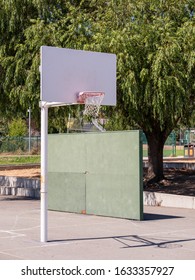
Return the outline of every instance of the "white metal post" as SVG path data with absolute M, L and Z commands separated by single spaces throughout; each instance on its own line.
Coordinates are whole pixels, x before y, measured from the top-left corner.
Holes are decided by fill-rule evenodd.
M 31 108 L 30 106 L 28 110 L 29 116 L 29 154 L 31 151 Z
M 47 156 L 48 136 L 48 108 L 46 102 L 41 102 L 41 226 L 40 224 L 41 230 L 41 242 L 47 242 L 48 236 L 47 231 L 48 233 L 48 219 L 47 215 L 48 201 L 48 190 L 47 169 Z

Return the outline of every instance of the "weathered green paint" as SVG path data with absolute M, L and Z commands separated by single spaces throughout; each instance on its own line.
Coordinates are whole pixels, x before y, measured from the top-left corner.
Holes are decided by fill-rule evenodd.
M 49 135 L 48 173 L 49 191 L 49 209 L 63 211 L 92 214 L 116 217 L 135 219 L 139 220 L 143 218 L 143 192 L 142 187 L 143 183 L 142 176 L 142 156 L 141 131 L 124 131 L 122 132 L 88 133 L 80 134 L 71 134 Z
M 53 210 L 72 212 L 81 213 L 84 211 L 86 207 L 85 202 L 85 192 L 86 194 L 85 188 L 86 184 L 85 179 L 85 175 L 81 173 L 73 173 L 53 172 L 49 172 L 48 177 L 50 189 L 49 192 L 49 197 L 48 199 L 50 207 Z

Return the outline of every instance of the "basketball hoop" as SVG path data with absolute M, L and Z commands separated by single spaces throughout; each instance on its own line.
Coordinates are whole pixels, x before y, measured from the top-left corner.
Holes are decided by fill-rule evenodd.
M 85 109 L 83 113 L 85 115 L 89 116 L 93 118 L 97 118 L 98 116 L 99 110 L 103 99 L 105 94 L 102 92 L 80 92 L 78 95 L 78 100 L 77 98 L 78 103 L 83 104 L 85 104 Z

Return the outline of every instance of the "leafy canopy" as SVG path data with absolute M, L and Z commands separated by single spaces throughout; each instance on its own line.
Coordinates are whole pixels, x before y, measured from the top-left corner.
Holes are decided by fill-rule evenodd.
M 194 1 L 190 0 L 167 1 L 161 0 L 130 0 L 112 0 L 108 1 L 98 0 L 85 1 L 17 0 L 0 0 L 0 71 L 1 75 L 0 92 L 0 98 L 1 110 L 5 110 L 4 102 L 9 105 L 9 113 L 16 112 L 22 115 L 26 114 L 29 104 L 32 108 L 33 118 L 39 119 L 39 109 L 38 105 L 40 93 L 39 65 L 40 61 L 39 51 L 41 45 L 51 45 L 55 46 L 109 52 L 117 53 L 117 78 L 118 82 L 117 109 L 111 109 L 110 117 L 114 116 L 117 120 L 121 119 L 120 127 L 127 128 L 132 123 L 146 131 L 164 131 L 165 138 L 179 121 L 187 123 L 194 110 L 195 73 L 194 69 L 195 61 L 195 46 Z M 71 108 L 59 109 L 54 109 L 51 114 L 62 118 L 70 112 Z M 62 127 L 62 120 L 57 125 Z

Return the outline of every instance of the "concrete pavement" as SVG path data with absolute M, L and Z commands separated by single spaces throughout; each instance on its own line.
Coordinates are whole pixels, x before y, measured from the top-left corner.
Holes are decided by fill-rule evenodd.
M 0 196 L 0 260 L 65 260 L 85 260 L 89 259 L 98 260 L 131 260 L 152 260 L 195 260 L 195 209 L 190 209 L 144 206 L 144 221 L 138 221 L 97 216 L 51 211 L 48 212 L 48 230 L 49 242 L 45 243 L 40 243 L 40 201 L 27 199 L 25 200 L 19 198 Z

